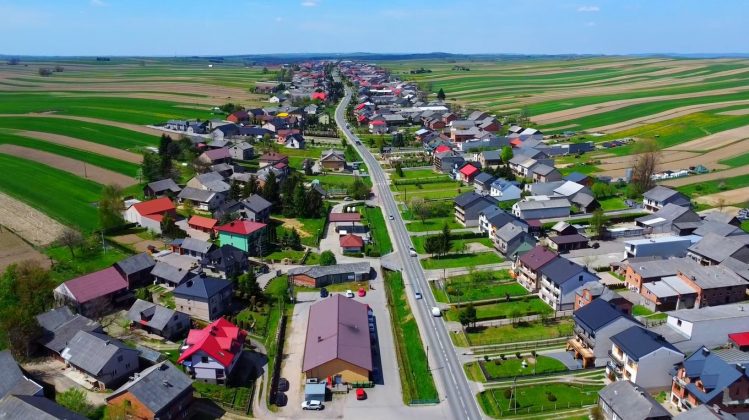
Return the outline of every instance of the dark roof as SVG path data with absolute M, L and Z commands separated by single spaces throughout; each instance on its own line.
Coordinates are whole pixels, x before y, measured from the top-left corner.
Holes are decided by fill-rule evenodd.
M 232 281 L 209 277 L 204 277 L 200 275 L 197 275 L 175 288 L 173 292 L 175 297 L 181 297 L 191 299 L 198 298 L 206 300 L 227 288 L 232 288 Z
M 698 400 L 703 404 L 708 403 L 721 394 L 730 386 L 743 376 L 746 376 L 746 372 L 742 373 L 733 365 L 727 362 L 717 355 L 708 350 L 703 346 L 683 361 L 683 365 L 687 377 L 691 379 L 701 379 L 707 393 L 696 387 L 694 380 L 686 386 L 687 390 Z
M 105 334 L 79 331 L 68 344 L 62 353 L 62 357 L 71 364 L 94 376 L 98 376 L 107 363 L 115 356 L 124 352 L 136 352 L 138 351 L 130 348 L 120 341 L 113 338 Z
M 462 194 L 454 198 L 454 204 L 460 207 L 464 207 L 476 201 L 484 198 L 485 197 L 479 194 L 474 191 L 470 191 Z
M 39 341 L 43 346 L 59 354 L 65 348 L 68 343 L 78 331 L 101 331 L 101 325 L 97 322 L 78 314 L 73 314 L 69 307 L 65 306 L 39 315 L 36 318 L 38 322 L 44 331 Z
M 226 271 L 237 265 L 240 267 L 245 267 L 248 263 L 248 254 L 240 249 L 230 245 L 222 245 L 222 246 L 209 252 L 201 261 L 201 264 L 206 265 L 212 265 L 220 271 Z
M 644 390 L 631 382 L 626 380 L 614 381 L 600 391 L 599 396 L 621 420 L 643 420 L 657 418 L 671 418 L 670 413 L 659 403 Z
M 578 183 L 580 183 L 590 178 L 589 177 L 589 176 L 579 172 L 572 172 L 563 178 L 566 180 Z
M 638 326 L 633 326 L 625 330 L 612 336 L 611 339 L 628 357 L 638 362 L 641 358 L 661 348 L 666 348 L 681 354 L 682 353 L 661 336 Z
M 159 260 L 151 271 L 150 274 L 161 279 L 168 281 L 171 283 L 178 284 L 182 283 L 186 278 L 193 275 L 192 273 L 179 267 L 176 267 Z
M 253 194 L 241 202 L 245 207 L 255 213 L 261 212 L 272 207 L 272 203 L 271 203 L 266 200 L 261 196 L 256 194 Z
M 368 325 L 368 306 L 353 299 L 347 298 L 340 294 L 336 294 L 330 298 L 317 302 L 310 307 L 303 360 L 303 371 L 307 371 L 331 361 L 339 359 L 370 371 L 373 369 L 370 335 Z
M 0 376 L 0 399 L 8 394 L 21 395 L 34 395 L 43 389 L 41 386 L 25 377 L 9 350 L 0 351 L 0 372 L 3 372 Z
M 739 236 L 729 237 L 724 237 L 720 235 L 712 233 L 707 233 L 701 240 L 694 244 L 688 249 L 689 251 L 717 262 L 722 262 L 730 257 L 739 250 L 747 246 L 746 241 L 741 241 Z
M 561 282 L 565 282 L 577 274 L 586 271 L 584 267 L 572 261 L 562 257 L 557 257 L 542 267 L 541 267 L 539 271 L 546 276 L 553 283 L 558 284 Z
M 127 258 L 116 263 L 115 264 L 126 276 L 144 270 L 150 270 L 155 264 L 155 262 L 149 253 L 140 253 Z
M 46 398 L 42 397 L 8 395 L 0 400 L 0 418 L 5 419 L 22 419 L 45 420 L 87 420 L 86 418 L 63 407 Z
M 553 260 L 557 257 L 557 254 L 553 252 L 548 250 L 544 247 L 539 245 L 533 248 L 532 250 L 520 257 L 520 262 L 521 262 L 532 270 L 537 270 Z
M 182 190 L 181 189 L 172 178 L 165 179 L 148 183 L 148 187 L 155 193 L 157 193 L 165 191 L 169 191 L 177 193 Z
M 165 307 L 157 304 L 139 299 L 137 299 L 128 311 L 127 318 L 133 322 L 142 323 L 158 331 L 164 330 L 172 319 L 177 317 L 177 311 Z
M 494 181 L 495 177 L 485 172 L 480 173 L 474 177 L 474 182 L 480 183 L 483 184 L 490 184 Z
M 622 317 L 630 320 L 634 323 L 637 323 L 632 317 L 621 312 L 605 301 L 600 299 L 595 299 L 590 303 L 575 311 L 573 314 L 576 324 L 589 333 L 594 332 Z
M 187 392 L 192 392 L 192 380 L 168 361 L 165 361 L 148 368 L 138 374 L 131 380 L 126 383 L 107 397 L 108 401 L 120 395 L 124 392 L 129 392 L 153 413 L 157 415 L 163 410 L 169 406 L 176 398 Z
M 288 275 L 299 275 L 303 274 L 312 278 L 317 278 L 329 275 L 352 273 L 369 273 L 371 269 L 369 262 L 358 262 L 356 263 L 339 264 L 327 266 L 304 266 L 293 268 L 288 271 Z
M 644 198 L 656 201 L 661 202 L 671 199 L 678 195 L 685 198 L 687 197 L 677 191 L 666 187 L 658 185 L 651 189 L 645 192 L 643 195 Z M 689 202 L 688 197 L 685 201 Z
M 590 240 L 582 234 L 572 234 L 570 235 L 562 235 L 551 237 L 550 240 L 556 244 L 564 244 L 588 242 Z

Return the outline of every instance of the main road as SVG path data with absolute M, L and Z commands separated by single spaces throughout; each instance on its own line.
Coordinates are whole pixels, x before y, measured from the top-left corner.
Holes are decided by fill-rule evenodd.
M 417 304 L 413 305 L 417 319 L 421 320 L 420 330 L 428 347 L 428 352 L 437 363 L 431 366 L 433 373 L 439 377 L 445 396 L 443 403 L 448 404 L 453 419 L 478 419 L 482 417 L 450 338 L 448 330 L 440 318 L 432 317 L 431 308 L 437 306 L 418 258 L 410 256 L 409 249 L 412 245 L 410 237 L 395 201 L 384 172 L 368 148 L 362 145 L 358 137 L 348 129 L 345 117 L 345 112 L 351 97 L 351 90 L 346 87 L 345 96 L 336 109 L 335 118 L 337 124 L 349 141 L 358 151 L 367 166 L 376 194 L 379 199 L 392 237 L 395 250 L 399 256 L 403 273 L 410 284 L 412 293 L 408 300 Z M 421 291 L 424 299 L 416 300 L 413 296 L 413 291 Z

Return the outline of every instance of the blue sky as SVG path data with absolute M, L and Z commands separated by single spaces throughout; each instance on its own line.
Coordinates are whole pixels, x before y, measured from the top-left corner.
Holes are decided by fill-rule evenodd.
M 378 0 L 220 0 L 202 1 L 150 0 L 0 0 L 0 54 L 41 55 L 206 55 L 330 52 L 382 52 L 523 53 L 530 54 L 593 53 L 616 54 L 669 52 L 694 53 L 749 52 L 749 0 L 621 0 L 576 2 L 564 0 Z

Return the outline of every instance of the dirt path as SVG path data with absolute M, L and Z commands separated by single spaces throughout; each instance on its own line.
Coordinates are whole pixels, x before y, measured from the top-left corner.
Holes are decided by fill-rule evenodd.
M 62 145 L 72 148 L 88 151 L 120 160 L 133 163 L 140 164 L 143 159 L 141 155 L 112 147 L 70 137 L 51 133 L 32 131 L 21 131 L 16 133 L 21 136 L 28 137 Z
M 749 104 L 749 100 L 737 100 L 724 102 L 705 104 L 700 104 L 681 107 L 643 117 L 604 126 L 597 127 L 585 130 L 589 132 L 603 132 L 608 133 L 621 131 L 641 126 L 671 119 L 698 112 L 727 107 L 733 105 L 738 105 Z
M 749 114 L 749 109 L 739 109 L 737 110 L 732 110 L 719 113 L 717 114 L 719 115 L 738 116 L 745 115 Z
M 4 117 L 25 118 L 35 118 L 39 117 L 48 118 L 57 118 L 70 120 L 74 120 L 122 128 L 128 130 L 156 136 L 161 136 L 162 132 L 158 130 L 134 124 L 118 122 L 114 121 L 96 118 L 55 114 L 53 113 L 29 113 L 27 114 L 0 114 L 0 118 Z
M 0 225 L 6 226 L 25 239 L 37 246 L 46 246 L 52 243 L 64 231 L 64 226 L 52 218 L 30 206 L 4 193 L 0 193 Z
M 742 188 L 711 194 L 695 198 L 695 202 L 716 206 L 721 204 L 721 200 L 723 205 L 745 203 L 749 202 L 749 187 Z
M 733 168 L 722 171 L 714 172 L 707 174 L 691 176 L 690 177 L 675 179 L 662 182 L 661 184 L 672 187 L 676 187 L 708 181 L 718 180 L 749 174 L 749 169 L 745 166 L 743 167 Z
M 84 177 L 100 184 L 115 184 L 125 187 L 136 184 L 137 180 L 131 177 L 74 159 L 34 149 L 8 144 L 2 144 L 0 147 L 0 153 L 14 156 L 35 161 L 76 175 L 80 177 Z
M 668 148 L 667 150 L 711 150 L 719 148 L 723 148 L 729 145 L 736 143 L 740 140 L 749 139 L 749 125 L 723 131 Z M 735 149 L 731 148 L 732 154 L 726 155 L 730 158 L 733 153 L 737 155 L 743 153 Z M 746 141 L 741 142 L 746 144 Z

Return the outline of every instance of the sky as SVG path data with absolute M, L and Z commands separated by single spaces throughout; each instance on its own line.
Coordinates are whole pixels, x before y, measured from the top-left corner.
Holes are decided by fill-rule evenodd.
M 146 0 L 0 0 L 0 55 L 105 55 L 174 56 L 294 53 L 348 53 L 352 52 L 403 53 L 447 52 L 452 53 L 562 54 L 723 53 L 749 53 L 749 0 L 619 0 L 578 2 L 563 0 L 215 0 L 208 1 Z

